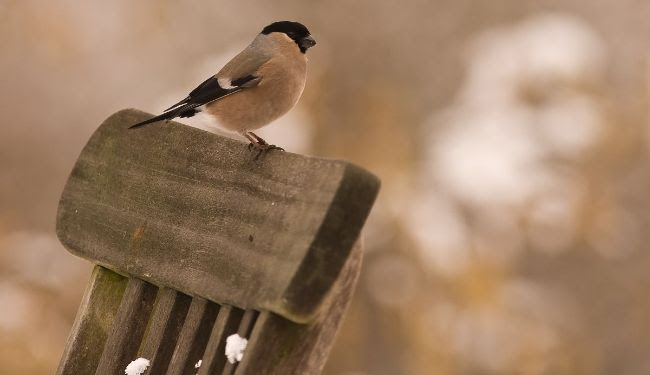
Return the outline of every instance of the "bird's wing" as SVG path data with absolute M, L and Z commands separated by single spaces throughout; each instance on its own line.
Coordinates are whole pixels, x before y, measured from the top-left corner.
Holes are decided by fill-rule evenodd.
M 231 95 L 248 88 L 255 87 L 263 78 L 256 75 L 257 70 L 273 56 L 266 47 L 260 45 L 260 40 L 256 38 L 251 44 L 231 60 L 215 75 L 207 79 L 190 92 L 187 97 L 168 108 L 160 115 L 131 126 L 130 128 L 138 127 L 158 121 L 172 119 L 178 117 L 188 117 L 197 112 L 196 108 Z
M 252 43 L 229 61 L 216 75 L 219 78 L 234 81 L 240 78 L 249 76 L 250 75 L 255 75 L 259 68 L 267 62 L 273 57 L 273 51 L 263 37 L 258 36 Z
M 271 55 L 266 48 L 260 48 L 255 40 L 254 42 L 228 62 L 216 75 L 209 78 L 202 83 L 189 93 L 187 97 L 165 110 L 165 112 L 183 105 L 192 104 L 197 104 L 194 108 L 208 103 L 232 94 L 246 88 L 254 87 L 260 82 L 261 78 L 255 74 L 259 68 L 271 58 Z
M 191 117 L 197 112 L 196 108 L 220 99 L 238 92 L 244 89 L 256 86 L 260 82 L 260 78 L 253 75 L 248 75 L 228 82 L 220 79 L 215 76 L 210 77 L 189 93 L 187 97 L 165 110 L 162 114 L 129 127 L 136 128 L 155 122 L 163 120 L 170 120 L 177 117 Z
M 203 82 L 189 93 L 187 97 L 175 104 L 165 110 L 165 112 L 169 111 L 178 107 L 185 106 L 189 109 L 198 107 L 240 91 L 245 88 L 253 87 L 260 81 L 259 77 L 250 74 L 245 76 L 237 78 L 231 81 L 221 79 L 216 76 L 212 76 Z

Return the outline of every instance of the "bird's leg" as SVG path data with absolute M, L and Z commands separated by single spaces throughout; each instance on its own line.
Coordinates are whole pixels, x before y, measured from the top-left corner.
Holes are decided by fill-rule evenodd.
M 284 151 L 284 149 L 278 146 L 269 144 L 263 139 L 252 132 L 248 132 L 249 136 L 250 135 L 256 140 L 258 144 L 263 146 L 269 149 L 277 149 L 283 151 Z
M 251 132 L 247 132 L 247 134 L 255 140 L 257 144 L 264 146 L 268 145 L 268 143 L 260 137 L 255 134 L 256 133 Z
M 251 142 L 248 145 L 249 152 L 254 147 L 257 142 L 257 140 L 251 136 L 246 132 L 242 132 L 241 134 Z
M 271 150 L 278 149 L 276 150 L 284 151 L 284 149 L 275 145 L 270 144 L 252 132 L 244 132 L 243 135 L 251 142 L 248 146 L 250 150 L 254 149 L 258 151 L 257 156 L 256 154 L 255 159 L 258 159 L 262 154 Z

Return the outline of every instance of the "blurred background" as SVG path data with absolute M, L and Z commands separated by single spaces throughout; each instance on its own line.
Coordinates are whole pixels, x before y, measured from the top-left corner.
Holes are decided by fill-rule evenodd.
M 356 295 L 325 370 L 327 375 L 443 374 L 650 374 L 650 255 L 648 251 L 650 214 L 650 2 L 639 0 L 442 0 L 378 1 L 374 0 L 241 2 L 148 0 L 144 1 L 0 0 L 0 244 L 0 364 L 3 374 L 53 374 L 92 266 L 66 252 L 55 237 L 54 220 L 59 196 L 78 153 L 96 127 L 113 112 L 130 106 L 156 113 L 178 100 L 252 40 L 265 24 L 284 19 L 301 21 L 309 27 L 319 44 L 309 52 L 309 80 L 299 107 L 261 133 L 292 152 L 353 161 L 381 177 L 382 191 L 365 230 L 366 256 Z M 190 125 L 209 127 L 200 117 Z

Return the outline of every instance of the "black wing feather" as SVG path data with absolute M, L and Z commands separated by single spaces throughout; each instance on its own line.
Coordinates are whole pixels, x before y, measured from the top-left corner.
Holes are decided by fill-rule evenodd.
M 260 80 L 256 77 L 248 74 L 248 76 L 233 80 L 231 85 L 235 87 L 226 89 L 221 87 L 216 76 L 212 76 L 203 82 L 189 93 L 187 97 L 165 110 L 163 114 L 133 125 L 129 128 L 137 128 L 155 122 L 163 120 L 170 120 L 177 117 L 191 117 L 198 111 L 196 108 L 240 91 L 245 88 L 253 86 Z

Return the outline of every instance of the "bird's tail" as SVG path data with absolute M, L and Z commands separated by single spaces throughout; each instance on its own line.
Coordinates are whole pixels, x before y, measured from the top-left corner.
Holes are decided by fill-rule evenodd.
M 166 112 L 160 115 L 153 117 L 149 119 L 135 124 L 129 127 L 129 129 L 137 128 L 140 127 L 156 122 L 164 120 L 170 120 L 176 117 L 174 111 L 169 111 L 171 112 Z
M 190 117 L 194 115 L 197 111 L 194 106 L 188 105 L 183 105 L 183 106 L 169 110 L 165 112 L 160 115 L 156 116 L 144 121 L 134 124 L 128 128 L 131 129 L 140 127 L 156 122 L 164 120 L 169 120 L 173 119 L 177 117 Z

